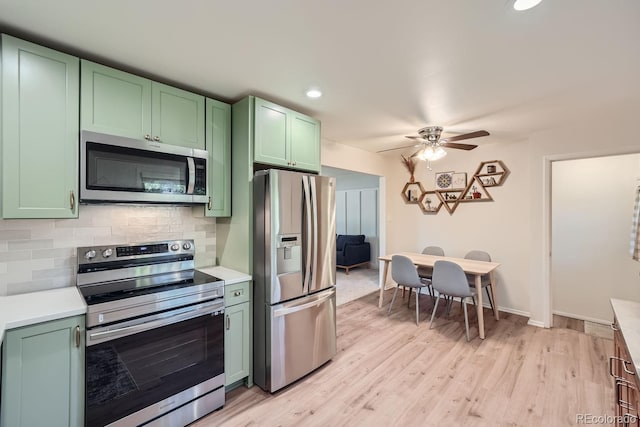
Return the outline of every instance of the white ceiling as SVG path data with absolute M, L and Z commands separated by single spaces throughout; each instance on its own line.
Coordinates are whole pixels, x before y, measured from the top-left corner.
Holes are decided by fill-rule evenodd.
M 599 112 L 640 107 L 640 0 L 546 0 L 528 12 L 514 12 L 511 0 L 397 0 L 393 1 L 335 0 L 314 1 L 296 0 L 249 1 L 243 0 L 112 0 L 99 2 L 84 0 L 0 0 L 0 30 L 94 59 L 198 90 L 230 102 L 254 93 L 321 119 L 323 139 L 374 151 L 412 143 L 403 137 L 426 125 L 441 125 L 449 135 L 486 128 L 492 136 L 471 141 L 478 144 L 517 141 L 536 131 L 551 128 L 580 117 L 597 117 Z M 304 91 L 311 86 L 321 87 L 325 95 L 316 101 L 305 98 Z

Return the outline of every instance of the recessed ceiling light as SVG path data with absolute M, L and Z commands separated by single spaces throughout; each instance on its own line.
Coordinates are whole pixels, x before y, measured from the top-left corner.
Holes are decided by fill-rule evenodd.
M 318 89 L 310 89 L 306 92 L 306 96 L 310 98 L 318 98 L 322 96 L 322 92 Z
M 534 7 L 539 4 L 542 0 L 515 0 L 514 5 L 513 4 L 514 9 L 518 11 L 522 11 L 527 10 Z

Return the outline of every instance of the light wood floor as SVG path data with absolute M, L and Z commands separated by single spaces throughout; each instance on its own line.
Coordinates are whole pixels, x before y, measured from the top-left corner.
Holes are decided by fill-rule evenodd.
M 544 329 L 526 325 L 526 318 L 501 312 L 501 320 L 496 322 L 485 308 L 486 340 L 478 339 L 474 309 L 470 317 L 472 331 L 471 342 L 466 342 L 463 319 L 459 303 L 454 304 L 449 318 L 439 309 L 433 330 L 428 329 L 428 319 L 432 306 L 426 295 L 421 298 L 420 327 L 415 326 L 415 298 L 409 310 L 405 300 L 397 301 L 390 316 L 385 313 L 391 295 L 387 292 L 384 309 L 377 309 L 377 292 L 337 308 L 338 353 L 333 360 L 315 372 L 273 395 L 261 391 L 258 387 L 237 389 L 227 393 L 226 407 L 197 422 L 193 426 L 398 426 L 554 426 L 577 425 L 576 414 L 614 415 L 612 382 L 607 373 L 609 356 L 613 350 L 612 341 L 563 328 Z

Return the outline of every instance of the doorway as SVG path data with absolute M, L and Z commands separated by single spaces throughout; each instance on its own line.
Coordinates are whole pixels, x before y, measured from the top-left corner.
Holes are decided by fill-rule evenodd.
M 550 247 L 551 251 L 549 272 L 552 314 L 598 324 L 608 324 L 613 320 L 609 299 L 616 298 L 640 301 L 640 280 L 638 276 L 638 263 L 632 260 L 629 254 L 632 214 L 640 168 L 640 154 L 625 154 L 590 158 L 551 161 L 551 238 Z
M 336 234 L 352 234 L 365 236 L 365 241 L 369 243 L 371 252 L 369 267 L 358 267 L 349 270 L 348 274 L 342 269 L 336 270 L 337 306 L 359 298 L 370 293 L 378 291 L 379 276 L 377 259 L 380 254 L 381 240 L 381 213 L 380 206 L 384 206 L 381 200 L 381 177 L 364 173 L 329 167 L 322 167 L 321 175 L 336 177 Z

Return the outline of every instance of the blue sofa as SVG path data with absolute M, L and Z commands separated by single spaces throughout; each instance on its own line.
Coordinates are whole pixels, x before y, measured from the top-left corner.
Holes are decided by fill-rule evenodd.
M 370 246 L 369 242 L 365 242 L 365 235 L 337 235 L 336 246 L 336 267 L 345 269 L 347 274 L 349 274 L 349 269 L 359 266 L 364 266 L 369 267 L 370 256 Z

